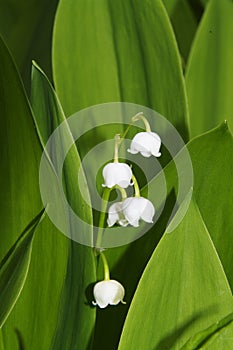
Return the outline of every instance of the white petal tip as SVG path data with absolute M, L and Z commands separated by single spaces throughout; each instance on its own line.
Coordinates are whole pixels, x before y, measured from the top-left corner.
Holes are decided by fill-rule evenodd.
M 125 301 L 121 300 L 121 303 L 125 305 L 127 303 Z
M 127 148 L 127 152 L 128 152 L 132 154 L 137 154 L 138 152 L 139 151 L 128 149 Z
M 92 300 L 92 304 L 95 306 L 97 306 L 97 303 L 93 301 Z

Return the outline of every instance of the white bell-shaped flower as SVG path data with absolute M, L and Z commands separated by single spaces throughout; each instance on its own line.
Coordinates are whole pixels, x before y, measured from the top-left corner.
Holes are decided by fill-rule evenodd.
M 105 308 L 109 305 L 116 305 L 121 302 L 121 303 L 126 304 L 123 300 L 125 293 L 124 287 L 123 287 L 118 281 L 114 280 L 109 279 L 111 280 L 104 280 L 102 281 L 97 283 L 94 287 L 94 291 L 93 291 L 95 299 L 95 303 L 93 300 L 93 305 L 97 305 L 101 308 Z
M 153 204 L 147 199 L 143 197 L 130 197 L 126 199 L 125 199 L 123 203 L 123 207 L 122 207 L 125 218 L 129 223 L 131 225 L 135 227 L 139 227 L 139 220 L 141 219 L 146 222 L 149 223 L 153 223 L 153 219 L 155 212 L 155 210 Z
M 129 165 L 124 163 L 112 162 L 113 163 L 108 163 L 103 169 L 102 173 L 104 178 L 104 182 L 106 182 L 101 186 L 111 188 L 116 185 L 117 185 L 123 188 L 127 188 L 131 183 L 132 175 L 132 171 Z
M 131 142 L 130 148 L 128 150 L 129 153 L 135 154 L 140 153 L 145 157 L 149 157 L 152 155 L 156 157 L 160 157 L 161 155 L 160 151 L 161 143 L 161 139 L 158 134 L 155 133 L 150 131 L 145 131 L 147 132 L 140 132 L 136 134 Z
M 108 217 L 107 222 L 109 227 L 113 226 L 116 222 L 125 227 L 126 226 L 128 225 L 128 221 L 125 218 L 123 211 L 123 202 L 117 202 L 113 204 L 112 204 L 109 209 L 108 212 Z
M 143 197 L 129 197 L 123 201 L 115 203 L 110 206 L 108 213 L 108 218 L 107 222 L 109 227 L 113 226 L 115 223 L 119 223 L 122 226 L 126 226 L 129 224 L 135 227 L 139 227 L 139 220 L 141 219 L 148 223 L 153 223 L 153 219 L 155 211 L 153 204 L 147 199 Z

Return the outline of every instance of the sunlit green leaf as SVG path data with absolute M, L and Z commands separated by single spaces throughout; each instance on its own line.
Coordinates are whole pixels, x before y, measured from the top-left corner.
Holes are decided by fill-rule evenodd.
M 233 2 L 230 0 L 210 0 L 205 12 L 196 36 L 190 56 L 187 72 L 186 79 L 190 113 L 190 128 L 191 136 L 195 136 L 212 128 L 218 125 L 221 121 L 228 120 L 231 130 L 233 126 L 233 101 L 232 96 L 233 82 L 231 78 L 233 71 L 233 63 L 231 58 L 233 53 L 233 45 L 232 41 L 233 31 Z
M 1 170 L 0 175 L 0 220 L 1 224 L 0 247 L 0 253 L 1 259 L 14 243 L 27 224 L 38 213 L 42 206 L 40 195 L 38 174 L 41 154 L 41 149 L 34 125 L 30 108 L 20 78 L 9 54 L 1 39 L 0 41 L 0 146 L 1 150 L 0 157 Z M 18 301 L 8 318 L 2 329 L 4 346 L 7 349 L 17 349 L 17 339 L 14 329 L 19 329 L 23 335 L 26 349 L 40 350 L 50 348 L 53 334 L 57 320 L 58 310 L 67 262 L 67 239 L 45 218 L 38 229 L 38 234 L 34 237 L 33 251 L 30 268 L 24 288 Z M 38 334 L 44 335 L 39 337 Z
M 194 14 L 187 0 L 162 0 L 165 6 L 172 23 L 176 36 L 180 52 L 183 58 L 186 62 L 188 58 L 190 47 L 198 25 L 197 19 Z
M 206 349 L 206 345 L 210 342 L 212 342 L 211 337 L 217 338 L 215 337 L 219 335 L 218 333 L 227 327 L 232 331 L 233 312 L 227 316 L 222 319 L 209 327 L 203 331 L 200 332 L 191 337 L 188 341 L 181 349 L 182 350 L 195 350 L 200 348 L 201 347 L 202 349 Z M 211 350 L 216 348 L 218 350 L 222 349 L 226 349 L 226 342 L 224 345 L 224 337 L 222 337 L 223 343 L 223 347 L 213 348 L 212 346 Z
M 232 295 L 219 259 L 197 207 L 192 201 L 185 217 L 178 227 L 170 233 L 165 233 L 149 262 L 140 281 L 131 305 L 124 327 L 119 348 L 119 350 L 140 348 L 147 349 L 179 349 L 192 335 L 215 322 L 233 310 Z
M 20 236 L 13 246 L 6 255 L 3 259 L 0 264 L 0 297 L 1 301 L 0 306 L 0 328 L 3 325 L 18 299 L 22 290 L 27 276 L 31 258 L 32 244 L 34 236 L 35 231 L 42 217 L 43 211 L 32 221 Z
M 186 99 L 183 81 L 180 57 L 170 23 L 165 10 L 160 0 L 155 1 L 150 0 L 145 3 L 138 0 L 131 1 L 127 0 L 114 1 L 102 0 L 98 1 L 72 0 L 62 0 L 59 5 L 55 23 L 53 47 L 53 67 L 56 90 L 67 115 L 72 114 L 85 107 L 106 102 L 121 101 L 131 102 L 151 107 L 165 116 L 177 127 L 183 137 L 187 139 L 187 130 L 186 126 L 187 110 Z
M 233 140 L 232 136 L 225 122 L 219 127 L 188 142 L 187 147 L 191 157 L 194 174 L 194 192 L 199 208 L 221 260 L 226 274 L 229 280 L 231 287 L 233 287 L 232 268 L 233 255 L 231 243 L 233 238 L 233 219 L 232 215 L 233 203 L 233 189 L 230 185 L 231 181 L 233 169 L 233 152 L 232 154 Z M 176 169 L 172 161 L 165 169 L 165 173 L 168 187 L 168 194 L 174 186 L 178 191 L 178 186 L 179 180 Z M 157 179 L 155 178 L 151 189 L 159 187 L 157 181 L 161 181 L 160 174 Z M 177 157 L 176 162 L 183 162 L 183 151 Z M 184 177 L 184 174 L 179 175 Z
M 95 282 L 96 278 L 96 271 L 93 253 L 91 248 L 85 247 L 71 241 L 69 251 L 69 261 L 67 269 L 67 275 L 64 286 L 59 312 L 59 317 L 56 331 L 54 336 L 53 349 L 75 349 L 80 344 L 86 349 L 90 343 L 95 321 L 95 309 L 90 307 L 91 300 L 86 300 L 86 290 L 91 283 Z M 45 75 L 36 63 L 34 63 L 32 77 L 32 104 L 34 112 L 37 129 L 41 139 L 42 144 L 45 145 L 49 137 L 52 133 L 62 122 L 66 121 L 63 111 L 55 92 Z M 69 215 L 66 220 L 70 230 L 70 237 L 78 231 L 79 234 L 88 235 L 92 232 L 92 214 L 88 190 L 86 185 L 79 188 L 80 184 L 85 182 L 84 176 L 83 172 L 79 172 L 81 163 L 75 144 L 71 148 L 64 164 L 63 170 L 64 176 L 64 185 L 68 200 L 72 207 L 82 219 L 90 225 L 80 225 L 80 227 L 73 227 L 72 222 L 69 222 Z M 74 143 L 68 126 L 65 122 L 65 132 L 59 140 L 59 144 L 53 155 L 53 159 L 50 160 L 56 172 L 57 161 L 63 152 L 62 147 L 68 140 Z M 83 178 L 82 182 L 78 181 L 78 175 Z M 58 192 L 57 202 L 61 199 Z

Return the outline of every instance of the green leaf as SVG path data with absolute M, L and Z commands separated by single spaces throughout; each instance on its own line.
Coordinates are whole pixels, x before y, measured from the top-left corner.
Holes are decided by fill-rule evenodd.
M 202 5 L 205 6 L 206 6 L 209 0 L 201 0 Z
M 208 345 L 209 339 L 212 343 L 211 337 L 218 335 L 218 334 L 222 329 L 227 327 L 232 328 L 233 314 L 232 312 L 231 314 L 230 314 L 219 321 L 215 323 L 203 331 L 200 332 L 191 337 L 188 341 L 181 349 L 182 350 L 193 350 L 200 349 L 200 345 L 202 349 L 206 348 L 205 346 L 206 342 Z M 223 350 L 227 348 L 225 347 L 224 346 Z M 219 347 L 215 349 L 220 349 L 220 347 Z
M 233 168 L 233 155 L 232 151 L 233 145 L 233 138 L 225 122 L 221 126 L 206 134 L 193 140 L 188 147 L 192 160 L 194 171 L 195 184 L 194 185 L 194 191 L 199 208 L 206 224 L 224 267 L 228 279 L 232 289 L 233 287 L 232 266 L 233 256 L 233 252 L 231 247 L 231 243 L 233 238 L 233 219 L 232 215 L 233 203 L 233 187 L 228 185 L 231 183 Z
M 232 267 L 233 255 L 231 243 L 233 238 L 233 220 L 232 216 L 233 200 L 233 188 L 229 185 L 231 181 L 233 169 L 233 156 L 232 151 L 233 143 L 233 139 L 226 123 L 224 123 L 217 128 L 192 140 L 187 144 L 187 148 L 191 157 L 194 175 L 194 192 L 198 206 L 205 222 L 223 265 L 231 287 L 233 289 Z M 172 161 L 164 170 L 169 194 L 173 187 L 177 194 L 179 181 L 175 164 Z M 159 188 L 158 184 L 160 183 L 162 174 L 155 178 L 151 185 L 151 192 Z M 176 163 L 181 164 L 184 160 L 185 153 L 181 151 L 176 159 Z M 183 192 L 188 191 L 188 188 L 183 187 Z M 181 172 L 180 176 L 185 176 Z
M 162 0 L 165 6 L 172 23 L 178 44 L 181 55 L 186 63 L 188 58 L 190 49 L 196 30 L 197 30 L 198 22 L 190 6 L 188 1 L 184 0 Z
M 40 61 L 45 70 L 51 74 L 51 45 L 52 27 L 58 0 L 52 0 L 48 2 L 45 0 L 31 0 L 29 2 L 14 0 L 7 3 L 3 0 L 0 0 L 0 32 L 12 53 L 28 91 L 30 86 L 30 78 L 31 60 L 36 59 Z
M 231 58 L 233 50 L 233 46 L 231 38 L 233 35 L 233 24 L 232 20 L 233 12 L 233 2 L 230 0 L 210 0 L 207 6 L 193 45 L 187 69 L 186 81 L 190 113 L 190 130 L 191 136 L 195 136 L 217 126 L 221 122 L 227 119 L 232 130 L 233 124 L 233 104 L 232 95 L 233 83 L 231 77 L 233 73 L 233 64 Z
M 0 175 L 0 215 L 1 229 L 0 242 L 0 253 L 1 259 L 18 238 L 17 233 L 22 231 L 30 220 L 38 213 L 42 206 L 39 187 L 39 168 L 41 153 L 41 148 L 34 126 L 30 107 L 17 71 L 5 45 L 0 38 L 0 146 L 1 150 L 0 157 L 1 170 Z M 68 241 L 51 223 L 46 216 L 38 229 L 38 235 L 34 237 L 33 251 L 30 268 L 24 288 L 18 301 L 8 318 L 2 329 L 3 337 L 2 337 L 5 349 L 17 349 L 17 339 L 13 329 L 20 329 L 24 337 L 26 349 L 40 350 L 45 349 L 50 349 L 52 338 L 58 315 L 58 309 L 67 263 L 67 249 Z M 43 334 L 43 337 L 38 337 L 38 334 Z
M 26 228 L 12 247 L 3 259 L 0 264 L 0 296 L 1 300 L 0 309 L 0 327 L 2 327 L 13 308 L 18 299 L 20 295 L 26 280 L 30 264 L 31 258 L 32 244 L 34 236 L 35 231 L 38 225 L 42 219 L 42 214 L 44 214 L 44 210 L 38 214 L 38 215 Z
M 42 144 L 45 145 L 53 131 L 63 122 L 64 130 L 60 135 L 59 141 L 50 162 L 53 167 L 55 174 L 53 178 L 56 183 L 56 172 L 63 149 L 66 142 L 71 142 L 72 146 L 66 158 L 63 168 L 64 189 L 68 200 L 73 209 L 88 225 L 85 224 L 74 227 L 67 212 L 67 222 L 71 238 L 77 232 L 84 235 L 92 236 L 92 211 L 90 205 L 90 198 L 83 171 L 80 158 L 78 153 L 63 111 L 55 92 L 44 73 L 34 61 L 32 73 L 32 102 L 35 118 L 35 122 Z M 59 309 L 59 316 L 52 346 L 53 349 L 76 349 L 80 343 L 86 349 L 90 344 L 95 322 L 95 315 L 96 309 L 89 306 L 91 296 L 89 294 L 87 302 L 85 296 L 87 287 L 96 280 L 96 268 L 92 249 L 81 245 L 71 241 L 69 249 L 69 259 L 67 268 L 66 277 Z M 57 215 L 62 215 L 67 209 L 61 205 L 60 210 L 56 207 Z M 62 202 L 60 195 L 60 190 L 58 185 L 56 203 Z M 82 180 L 78 182 L 78 173 Z
M 232 295 L 219 259 L 196 204 L 192 201 L 185 217 L 178 227 L 170 233 L 165 233 L 149 262 L 140 281 L 127 316 L 118 350 L 139 348 L 148 349 L 178 349 L 195 333 L 210 325 L 233 310 Z M 185 200 L 182 205 L 186 205 Z
M 68 116 L 83 108 L 106 102 L 123 101 L 144 105 L 153 108 L 171 121 L 185 139 L 187 139 L 187 106 L 180 58 L 174 35 L 167 14 L 160 0 L 155 1 L 149 0 L 145 3 L 138 0 L 131 1 L 127 0 L 114 1 L 104 0 L 99 1 L 71 0 L 61 0 L 59 5 L 54 28 L 53 49 L 53 67 L 56 90 L 66 113 Z

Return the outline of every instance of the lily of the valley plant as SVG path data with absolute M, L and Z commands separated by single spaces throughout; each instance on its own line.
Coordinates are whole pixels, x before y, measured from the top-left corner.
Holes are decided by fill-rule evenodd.
M 109 197 L 111 190 L 116 189 L 120 191 L 122 198 L 120 202 L 113 203 L 108 210 L 107 225 L 111 227 L 117 224 L 123 227 L 130 225 L 134 227 L 138 227 L 141 219 L 147 223 L 153 223 L 153 219 L 155 212 L 153 204 L 150 200 L 141 196 L 138 182 L 130 166 L 125 163 L 120 163 L 118 157 L 119 145 L 123 140 L 118 133 L 115 137 L 114 161 L 105 165 L 102 172 L 104 180 L 103 186 L 107 192 L 107 200 Z M 101 236 L 97 237 L 96 252 L 101 256 L 104 268 L 104 280 L 97 283 L 94 287 L 94 298 L 93 305 L 97 305 L 101 308 L 105 308 L 109 305 L 116 305 L 120 303 L 125 303 L 123 300 L 125 293 L 124 287 L 118 281 L 110 279 L 110 275 L 108 263 L 101 246 Z M 160 157 L 161 140 L 158 134 L 152 132 L 148 121 L 142 113 L 139 113 L 132 118 L 132 121 L 142 120 L 145 124 L 146 132 L 140 132 L 135 135 L 128 150 L 131 154 L 141 153 L 142 156 L 147 157 L 153 156 Z M 126 190 L 128 186 L 134 186 L 134 196 L 127 197 Z M 100 221 L 106 216 L 102 211 Z M 105 192 L 102 197 L 106 199 Z

